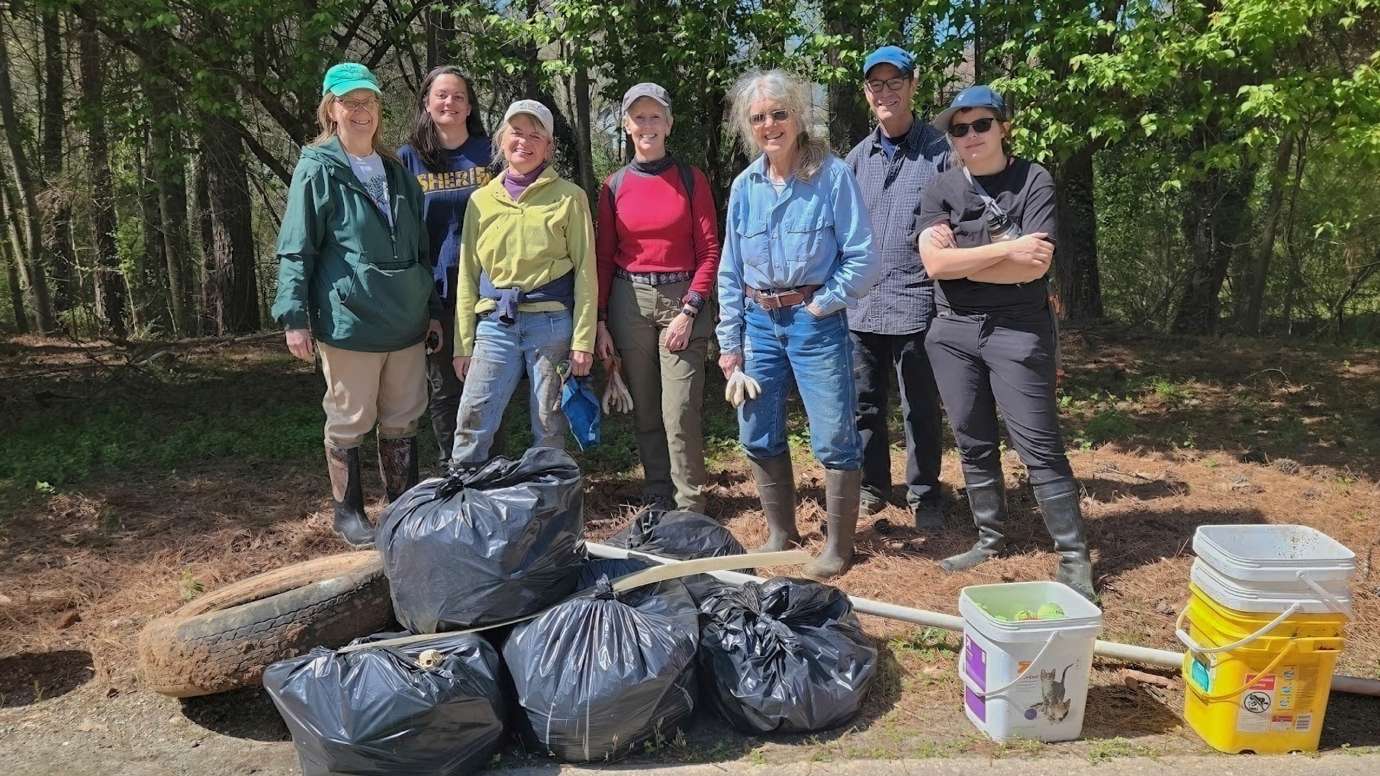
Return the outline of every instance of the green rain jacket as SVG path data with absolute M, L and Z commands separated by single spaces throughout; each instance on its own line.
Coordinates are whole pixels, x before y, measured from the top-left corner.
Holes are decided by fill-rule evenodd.
M 428 238 L 421 213 L 422 195 L 415 177 L 397 162 L 384 157 L 391 204 L 392 228 L 355 175 L 337 137 L 322 144 L 304 147 L 293 177 L 275 251 L 280 261 L 277 294 L 271 314 L 286 329 L 309 328 L 317 340 L 342 349 L 367 352 L 392 352 L 415 345 L 425 338 L 429 319 L 440 319 L 443 310 L 432 279 L 427 243 Z

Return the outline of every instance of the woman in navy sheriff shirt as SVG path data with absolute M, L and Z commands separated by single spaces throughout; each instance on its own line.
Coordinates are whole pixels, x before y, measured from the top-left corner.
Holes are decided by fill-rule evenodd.
M 428 73 L 419 91 L 415 121 L 407 143 L 398 151 L 403 164 L 415 175 L 423 193 L 423 214 L 428 233 L 434 277 L 445 310 L 441 318 L 445 331 L 439 350 L 428 344 L 427 378 L 430 391 L 430 411 L 443 471 L 450 458 L 462 385 L 451 364 L 454 336 L 456 278 L 461 229 L 471 193 L 491 179 L 488 167 L 492 158 L 492 144 L 476 112 L 476 99 L 470 80 L 453 66 L 440 66 Z

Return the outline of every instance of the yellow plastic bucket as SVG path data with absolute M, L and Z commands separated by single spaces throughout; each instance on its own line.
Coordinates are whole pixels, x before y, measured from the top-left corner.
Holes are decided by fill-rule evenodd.
M 1224 606 L 1191 582 L 1190 598 L 1179 618 L 1176 632 L 1188 649 L 1182 666 L 1186 686 L 1184 718 L 1211 747 L 1224 752 L 1280 753 L 1317 750 L 1336 660 L 1344 646 L 1343 630 L 1349 618 L 1342 612 L 1305 612 L 1301 603 L 1288 606 L 1279 613 L 1246 612 Z

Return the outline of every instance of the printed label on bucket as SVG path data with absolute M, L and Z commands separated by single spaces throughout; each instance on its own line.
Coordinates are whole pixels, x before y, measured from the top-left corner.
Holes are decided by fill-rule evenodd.
M 979 689 L 986 691 L 986 672 L 987 656 L 985 651 L 973 640 L 965 634 L 965 641 L 966 663 L 963 669 Z M 980 720 L 986 723 L 986 705 L 984 700 L 965 686 L 964 692 L 966 707 Z
M 1260 675 L 1247 674 L 1248 688 L 1241 698 L 1237 720 L 1237 731 L 1248 733 L 1306 731 L 1312 727 L 1312 713 L 1295 713 L 1299 709 L 1310 710 L 1313 701 L 1312 676 L 1316 671 L 1301 671 L 1295 666 L 1286 666 L 1279 669 L 1278 674 Z

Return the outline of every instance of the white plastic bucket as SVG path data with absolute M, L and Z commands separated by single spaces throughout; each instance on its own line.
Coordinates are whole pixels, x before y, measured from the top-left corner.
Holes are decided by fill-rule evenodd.
M 973 724 L 997 742 L 1020 738 L 1051 742 L 1077 739 L 1081 733 L 1094 646 L 1102 625 L 1102 610 L 1062 583 L 1041 581 L 964 587 L 959 598 L 959 611 L 965 622 L 958 674 L 964 685 L 964 711 Z M 1044 603 L 1057 603 L 1067 616 L 1056 620 L 1002 621 L 982 609 L 1009 616 L 1024 608 L 1034 612 Z
M 1257 613 L 1278 613 L 1292 607 L 1292 611 L 1311 614 L 1338 613 L 1350 615 L 1353 602 L 1348 585 L 1320 587 L 1321 592 L 1312 589 L 1297 579 L 1293 582 L 1251 582 L 1226 576 L 1202 558 L 1197 558 L 1191 568 L 1191 581 L 1221 605 L 1240 612 Z
M 1353 552 L 1329 536 L 1308 526 L 1294 525 L 1210 525 L 1198 527 L 1192 546 L 1198 557 L 1191 572 L 1193 582 L 1224 606 L 1244 612 L 1277 612 L 1292 606 L 1295 611 L 1309 613 L 1351 613 L 1350 580 L 1355 570 L 1355 556 Z

